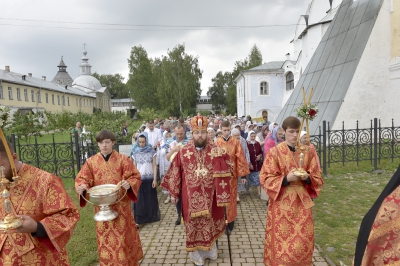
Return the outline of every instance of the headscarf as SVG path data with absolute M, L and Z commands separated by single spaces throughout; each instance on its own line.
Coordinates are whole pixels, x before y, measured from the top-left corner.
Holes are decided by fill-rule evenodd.
M 207 132 L 212 130 L 213 131 L 215 130 L 211 127 L 208 127 L 207 130 Z M 211 123 L 210 122 L 210 124 L 211 124 Z
M 272 132 L 274 128 L 274 123 L 276 122 L 271 122 L 269 125 L 269 131 Z
M 263 136 L 265 139 L 267 135 L 264 134 L 266 128 L 268 128 L 268 125 L 263 125 L 261 131 L 262 136 Z
M 172 135 L 171 133 L 171 137 L 167 139 L 166 136 L 167 132 L 168 133 L 170 132 L 164 131 L 162 136 L 163 138 L 164 145 L 160 148 L 164 148 L 163 149 L 168 147 L 169 143 L 171 143 L 173 138 L 172 139 Z
M 144 137 L 146 141 L 146 143 L 144 147 L 140 147 L 139 144 L 138 145 L 137 149 L 136 149 L 135 153 L 141 152 L 145 153 L 153 151 L 154 152 L 155 152 L 151 145 L 148 142 L 148 136 L 147 132 L 142 132 L 137 138 L 137 140 L 138 140 L 139 140 L 140 137 Z M 139 141 L 136 142 L 138 143 L 138 142 Z
M 234 134 L 239 133 L 240 135 L 240 131 L 237 129 L 235 128 L 231 130 L 231 136 L 234 136 Z
M 276 145 L 281 142 L 283 141 L 279 141 L 277 137 L 277 134 L 278 130 L 282 129 L 282 128 L 278 126 L 274 128 L 271 134 L 270 139 L 274 139 Z
M 306 131 L 301 131 L 300 134 L 300 138 L 306 134 Z
M 246 140 L 252 144 L 253 144 L 257 141 L 253 140 L 255 141 L 251 141 L 250 136 L 251 138 L 251 134 L 255 134 L 255 131 L 252 130 L 248 132 L 248 135 Z

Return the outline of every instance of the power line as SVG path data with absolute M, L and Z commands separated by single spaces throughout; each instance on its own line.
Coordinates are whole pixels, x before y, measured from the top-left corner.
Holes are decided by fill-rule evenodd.
M 152 24 L 127 24 L 105 23 L 79 22 L 58 21 L 40 20 L 21 19 L 7 18 L 0 18 L 0 20 L 8 20 L 30 22 L 46 23 L 57 24 L 67 24 L 88 25 L 111 26 L 113 27 L 109 28 L 99 28 L 77 27 L 55 26 L 32 25 L 20 24 L 4 23 L 0 23 L 0 25 L 7 26 L 19 26 L 23 27 L 44 28 L 48 28 L 82 30 L 107 30 L 130 31 L 169 31 L 192 30 L 217 30 L 238 29 L 261 28 L 279 27 L 283 27 L 301 25 L 306 25 L 304 24 L 281 24 L 259 25 L 229 25 L 225 26 L 221 25 L 174 25 Z M 129 28 L 115 28 L 115 26 L 123 26 Z

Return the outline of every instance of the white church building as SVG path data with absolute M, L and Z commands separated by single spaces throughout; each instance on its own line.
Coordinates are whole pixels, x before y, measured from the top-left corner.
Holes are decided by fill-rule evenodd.
M 253 118 L 260 119 L 266 115 L 270 121 L 276 121 L 279 114 L 291 95 L 296 85 L 335 15 L 342 1 L 343 0 L 311 0 L 306 11 L 305 15 L 300 15 L 298 21 L 298 25 L 295 31 L 295 35 L 292 41 L 294 52 L 292 58 L 289 52 L 286 56 L 285 60 L 269 62 L 257 67 L 243 71 L 236 77 L 237 107 L 238 116 L 249 115 Z

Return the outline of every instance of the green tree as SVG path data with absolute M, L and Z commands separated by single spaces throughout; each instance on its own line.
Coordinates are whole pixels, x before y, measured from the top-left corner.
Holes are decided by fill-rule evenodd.
M 225 110 L 227 106 L 227 89 L 228 87 L 227 80 L 230 79 L 230 73 L 228 72 L 227 71 L 224 75 L 221 70 L 212 80 L 212 85 L 209 89 L 207 93 L 207 94 L 210 98 L 212 103 L 212 109 L 217 112 L 222 111 L 220 110 Z
M 234 65 L 233 71 L 229 74 L 227 76 L 227 112 L 232 114 L 237 112 L 237 103 L 236 86 L 235 79 L 240 75 L 242 71 L 258 66 L 262 64 L 262 56 L 260 51 L 256 45 L 254 45 L 251 50 L 248 56 L 243 60 L 236 61 Z
M 22 114 L 19 110 L 13 114 L 12 123 L 12 132 L 21 137 L 25 138 L 28 143 L 30 143 L 32 135 L 33 136 L 41 136 L 41 131 L 45 130 L 44 129 L 44 126 L 42 121 L 43 115 L 42 113 L 38 113 L 34 114 L 35 113 Z
M 261 52 L 256 45 L 254 45 L 251 50 L 248 59 L 248 67 L 249 69 L 252 68 L 262 65 L 262 56 Z
M 125 83 L 123 82 L 125 78 L 120 74 L 102 74 L 100 75 L 96 72 L 92 74 L 92 76 L 98 79 L 103 86 L 106 86 L 110 93 L 112 99 L 128 98 L 129 96 L 129 92 L 127 88 Z
M 128 64 L 130 71 L 129 75 L 129 79 L 127 83 L 128 89 L 132 98 L 134 99 L 136 108 L 141 109 L 154 107 L 155 90 L 156 86 L 153 81 L 152 68 L 152 64 L 145 49 L 141 45 L 132 47 L 129 59 L 128 60 Z
M 182 114 L 184 110 L 188 112 L 196 105 L 201 93 L 200 80 L 202 77 L 202 71 L 199 67 L 198 56 L 188 55 L 185 51 L 185 45 L 178 45 L 168 52 L 168 56 L 163 56 L 162 61 L 162 71 L 157 88 L 157 96 L 161 99 L 160 104 L 161 108 L 168 111 L 171 114 L 177 115 L 178 114 Z

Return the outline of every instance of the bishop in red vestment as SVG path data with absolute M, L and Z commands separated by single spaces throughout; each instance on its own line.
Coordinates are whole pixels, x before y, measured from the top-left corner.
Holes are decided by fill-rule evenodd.
M 80 196 L 80 203 L 81 207 L 85 206 L 86 202 L 83 198 L 86 194 L 85 190 L 95 186 L 106 184 L 117 184 L 122 180 L 122 188 L 119 197 L 123 196 L 124 189 L 127 189 L 127 196 L 123 197 L 121 201 L 111 206 L 118 214 L 117 218 L 111 221 L 103 222 L 96 222 L 96 231 L 99 261 L 101 266 L 137 266 L 139 260 L 143 259 L 143 254 L 140 240 L 138 232 L 131 209 L 131 201 L 137 201 L 138 191 L 141 183 L 140 174 L 130 159 L 126 156 L 120 154 L 112 149 L 115 142 L 115 136 L 111 131 L 103 130 L 97 134 L 96 139 L 100 148 L 101 152 L 89 158 L 83 166 L 75 180 L 75 186 L 77 191 Z M 95 206 L 95 212 L 99 212 L 99 207 Z
M 223 206 L 228 206 L 230 198 L 229 180 L 232 174 L 229 157 L 225 151 L 213 145 L 211 141 L 207 140 L 207 119 L 201 116 L 192 117 L 191 126 L 193 133 L 193 139 L 188 142 L 177 154 L 173 160 L 161 184 L 162 187 L 169 191 L 171 196 L 171 200 L 175 205 L 178 198 L 182 195 L 182 212 L 186 233 L 186 249 L 189 253 L 190 259 L 197 265 L 203 265 L 206 258 L 217 259 L 217 249 L 215 243 L 220 236 L 224 233 L 225 227 Z
M 264 247 L 264 264 L 270 266 L 278 265 L 295 266 L 311 265 L 314 246 L 314 226 L 312 214 L 313 198 L 318 197 L 323 182 L 314 152 L 310 149 L 296 149 L 297 135 L 299 134 L 300 122 L 296 117 L 288 117 L 283 122 L 282 127 L 285 131 L 285 135 L 286 141 L 272 148 L 266 155 L 262 169 L 260 173 L 260 184 L 269 196 L 269 204 L 267 214 L 267 220 L 266 233 Z M 300 156 L 301 151 L 304 156 L 302 168 L 308 173 L 305 177 L 301 178 L 294 174 L 294 170 L 299 168 Z
M 79 211 L 67 193 L 60 178 L 37 168 L 18 161 L 17 155 L 10 144 L 8 144 L 19 180 L 16 183 L 10 190 L 10 197 L 12 214 L 22 216 L 24 220 L 22 226 L 7 233 L 0 233 L 0 265 L 9 266 L 50 266 L 54 265 L 65 266 L 70 265 L 66 249 L 66 245 L 72 235 L 74 229 L 76 224 L 79 219 Z M 10 180 L 13 176 L 8 158 L 2 141 L 0 139 L 0 175 Z M 4 197 L 0 202 L 0 218 L 3 219 L 6 215 L 4 207 Z
M 240 141 L 230 136 L 230 124 L 228 121 L 224 121 L 221 123 L 222 133 L 222 137 L 216 139 L 215 145 L 226 150 L 226 151 L 230 157 L 233 169 L 233 176 L 230 181 L 231 197 L 229 207 L 227 208 L 228 212 L 229 232 L 233 230 L 234 221 L 237 216 L 237 200 L 236 198 L 238 186 L 238 178 L 247 176 L 250 172 L 250 170 L 243 150 Z

